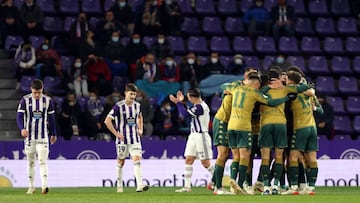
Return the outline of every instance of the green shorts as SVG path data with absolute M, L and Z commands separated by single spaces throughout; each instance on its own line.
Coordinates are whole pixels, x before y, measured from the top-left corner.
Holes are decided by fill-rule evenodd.
M 260 132 L 260 134 L 258 140 L 258 146 L 261 148 L 265 147 L 266 148 L 274 148 L 272 147 L 279 148 L 285 148 L 288 146 L 287 141 L 287 135 L 286 124 L 269 124 L 261 127 Z
M 294 130 L 291 142 L 291 150 L 298 150 L 303 152 L 307 152 L 318 151 L 318 146 L 317 131 L 316 127 L 306 127 L 300 129 Z
M 215 146 L 223 146 L 228 147 L 229 145 L 229 136 L 227 132 L 227 125 L 229 124 L 218 119 L 214 118 L 213 123 L 212 129 L 213 131 L 213 142 Z
M 250 131 L 244 131 L 230 130 L 228 131 L 229 137 L 229 147 L 232 148 L 251 148 L 252 146 L 252 137 L 253 139 L 252 132 Z

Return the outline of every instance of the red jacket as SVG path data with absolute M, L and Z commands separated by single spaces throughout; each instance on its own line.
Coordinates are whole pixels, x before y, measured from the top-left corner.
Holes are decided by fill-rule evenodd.
M 164 64 L 160 64 L 159 66 L 161 78 L 162 80 L 169 81 L 169 79 L 173 79 L 172 78 L 176 80 L 173 82 L 179 82 L 180 80 L 180 68 L 177 64 L 175 67 L 175 75 L 172 77 L 170 77 L 166 76 L 165 72 L 166 66 Z
M 99 80 L 99 76 L 103 76 L 105 80 L 110 81 L 112 77 L 111 74 L 111 72 L 108 66 L 103 60 L 97 59 L 98 60 L 94 63 L 87 63 L 85 67 L 87 71 L 89 80 L 92 81 L 97 81 Z

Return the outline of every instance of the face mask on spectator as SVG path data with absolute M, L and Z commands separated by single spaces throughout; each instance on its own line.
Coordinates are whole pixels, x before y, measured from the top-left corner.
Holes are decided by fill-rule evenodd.
M 166 4 L 170 5 L 171 3 L 172 5 L 172 0 L 166 0 Z
M 172 66 L 173 65 L 173 61 L 171 60 L 167 60 L 166 63 L 167 66 Z
M 96 101 L 96 97 L 94 96 L 90 96 L 89 99 L 90 101 L 95 102 Z
M 126 2 L 119 2 L 119 6 L 121 7 L 125 7 L 126 6 Z
M 161 38 L 159 39 L 158 40 L 159 45 L 160 44 L 164 44 L 165 40 L 166 39 Z
M 165 108 L 168 112 L 169 111 L 171 110 L 171 106 L 165 106 Z
M 42 49 L 44 50 L 48 50 L 49 46 L 48 48 L 48 45 L 44 44 L 43 46 L 42 44 Z
M 29 7 L 33 6 L 33 3 L 27 3 L 25 4 Z
M 190 65 L 194 64 L 195 60 L 191 58 L 190 57 L 187 61 Z
M 140 39 L 135 38 L 134 40 L 133 38 L 133 43 L 135 44 L 139 44 L 140 43 Z
M 135 98 L 136 101 L 141 102 L 143 99 L 143 97 L 139 96 Z
M 74 106 L 75 105 L 75 101 L 69 101 L 68 104 L 70 106 Z
M 278 57 L 277 57 L 276 61 L 278 61 L 276 62 L 280 64 L 284 63 L 285 59 L 284 61 L 284 57 L 280 56 Z
M 154 1 L 153 2 L 153 6 L 157 6 L 157 0 L 156 0 Z
M 218 58 L 211 58 L 211 63 L 215 64 L 216 63 L 218 62 Z
M 240 65 L 244 64 L 243 63 L 242 59 L 235 59 L 235 64 Z
M 77 62 L 73 65 L 77 68 L 80 68 L 82 64 L 81 62 Z
M 113 96 L 112 98 L 113 102 L 118 102 L 120 99 L 121 98 L 117 96 Z
M 114 42 L 118 42 L 119 41 L 119 37 L 112 37 L 112 41 Z

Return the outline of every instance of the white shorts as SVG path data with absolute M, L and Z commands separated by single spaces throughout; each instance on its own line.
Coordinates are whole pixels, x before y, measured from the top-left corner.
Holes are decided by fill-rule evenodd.
M 134 144 L 116 144 L 117 152 L 117 158 L 120 159 L 124 159 L 130 155 L 131 157 L 134 156 L 142 156 L 142 148 L 141 143 L 138 143 Z
M 191 133 L 188 138 L 186 145 L 184 156 L 194 156 L 201 160 L 212 159 L 213 155 L 211 144 L 211 138 L 209 134 L 207 133 Z
M 48 154 L 49 152 L 49 144 L 47 139 L 42 139 L 40 140 L 25 140 L 24 143 L 25 152 L 26 154 L 37 153 L 43 153 Z

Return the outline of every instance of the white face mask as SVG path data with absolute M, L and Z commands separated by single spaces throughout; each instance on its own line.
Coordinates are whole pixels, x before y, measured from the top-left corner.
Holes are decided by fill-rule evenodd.
M 277 57 L 276 61 L 277 59 L 277 63 L 281 64 L 285 62 L 283 61 L 285 61 L 283 57 L 279 56 L 280 57 Z
M 167 62 L 166 60 L 166 65 L 168 66 L 172 66 L 173 65 L 173 61 L 172 60 L 168 60 Z
M 195 60 L 191 58 L 190 57 L 187 61 L 190 65 L 194 64 Z
M 244 64 L 243 63 L 242 59 L 235 59 L 235 64 L 240 65 Z
M 171 3 L 172 5 L 172 0 L 166 0 L 166 4 L 170 5 Z
M 114 42 L 118 42 L 119 41 L 119 37 L 112 37 L 112 41 Z
M 164 44 L 165 40 L 166 39 L 158 39 L 158 43 L 160 44 Z
M 119 2 L 119 6 L 121 7 L 125 7 L 126 6 L 126 2 Z
M 73 65 L 77 68 L 80 68 L 82 64 L 80 63 L 82 62 L 77 62 Z
M 157 0 L 153 2 L 153 6 L 156 6 L 157 4 Z
M 211 58 L 211 62 L 214 64 L 218 62 L 218 58 Z
M 93 102 L 94 102 L 98 99 L 94 96 L 90 96 L 89 99 L 90 100 Z
M 139 44 L 140 43 L 140 39 L 136 39 L 138 38 L 134 39 L 133 40 L 134 45 L 135 44 Z

